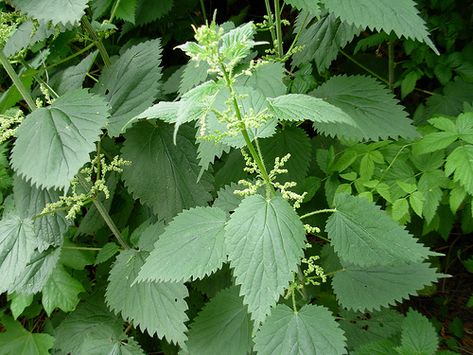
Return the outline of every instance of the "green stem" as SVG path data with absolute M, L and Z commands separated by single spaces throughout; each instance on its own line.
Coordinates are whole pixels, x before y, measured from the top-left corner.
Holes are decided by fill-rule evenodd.
M 279 0 L 274 0 L 274 4 L 276 23 L 277 46 L 277 51 L 279 60 L 280 59 L 282 59 L 284 55 L 283 46 L 282 32 L 281 13 L 280 5 Z
M 275 33 L 274 28 L 275 27 L 273 19 L 273 15 L 269 1 L 270 0 L 265 0 L 265 5 L 268 18 L 268 22 L 270 27 L 270 32 L 272 40 L 273 45 L 273 47 L 276 42 L 276 37 Z
M 304 219 L 314 215 L 325 213 L 334 213 L 338 210 L 334 209 L 322 209 L 320 210 L 314 211 L 303 215 L 299 218 L 302 219 Z
M 30 111 L 34 111 L 37 108 L 35 103 L 29 92 L 23 84 L 19 77 L 11 65 L 7 58 L 3 52 L 3 49 L 0 49 L 0 61 L 5 70 L 15 86 L 29 107 Z
M 103 248 L 88 247 L 84 247 L 68 246 L 67 246 L 63 246 L 62 249 L 76 250 L 91 251 L 99 251 Z
M 291 296 L 292 300 L 292 304 L 294 313 L 297 314 L 298 312 L 298 311 L 295 298 L 295 292 L 293 291 L 295 291 L 293 288 Z
M 207 17 L 205 5 L 203 0 L 200 0 L 200 4 L 202 12 L 202 14 L 205 22 L 206 24 L 208 20 Z
M 109 22 L 112 23 L 115 17 L 116 13 L 117 10 L 120 4 L 121 0 L 117 0 L 115 3 L 113 8 L 112 9 L 111 16 L 110 14 Z
M 302 25 L 297 33 L 286 54 L 287 55 L 291 55 L 291 53 L 293 49 L 297 43 L 298 40 L 303 28 L 306 26 L 306 22 L 309 16 L 309 13 L 307 13 L 303 21 Z
M 118 229 L 103 205 L 99 200 L 95 199 L 94 199 L 93 203 L 104 220 L 107 225 L 110 229 L 121 246 L 125 249 L 131 249 L 121 235 Z
M 388 85 L 391 91 L 392 91 L 394 87 L 395 75 L 394 71 L 395 67 L 394 56 L 394 42 L 389 40 L 388 45 Z
M 84 28 L 89 34 L 97 47 L 102 58 L 104 63 L 105 67 L 108 68 L 112 65 L 111 64 L 110 58 L 101 40 L 98 36 L 96 32 L 94 30 L 91 24 L 86 16 L 85 15 L 82 19 L 82 24 Z
M 76 57 L 86 52 L 95 46 L 95 43 L 92 43 L 71 55 L 61 60 L 46 67 L 45 70 L 48 70 L 53 68 L 75 58 Z
M 342 50 L 340 50 L 340 53 L 346 57 L 348 59 L 358 66 L 362 69 L 369 73 L 383 82 L 387 84 L 389 84 L 388 80 L 385 79 L 376 73 L 359 62 Z

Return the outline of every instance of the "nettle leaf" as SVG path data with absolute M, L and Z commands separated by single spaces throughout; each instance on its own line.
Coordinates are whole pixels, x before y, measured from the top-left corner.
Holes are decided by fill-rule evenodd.
M 311 150 L 311 143 L 309 138 L 303 129 L 292 126 L 288 126 L 283 129 L 279 130 L 274 136 L 261 141 L 261 149 L 266 162 L 267 162 L 268 168 L 272 168 L 274 162 L 276 157 L 283 157 L 288 153 L 292 154 L 289 160 L 284 166 L 288 171 L 286 174 L 279 175 L 277 180 L 282 182 L 293 181 L 301 183 L 307 174 L 311 157 L 309 153 Z
M 85 291 L 81 283 L 67 272 L 62 265 L 59 264 L 54 270 L 42 290 L 42 304 L 49 317 L 55 309 L 58 308 L 65 312 L 72 312 L 79 302 L 79 293 Z
M 300 66 L 308 62 L 314 61 L 320 74 L 329 68 L 331 63 L 336 59 L 340 49 L 353 40 L 353 38 L 361 32 L 361 28 L 355 26 L 342 21 L 332 14 L 325 15 L 319 20 L 314 22 L 315 16 L 307 17 L 306 13 L 302 12 L 297 16 L 295 32 L 301 30 L 297 44 L 303 47 L 301 51 L 294 54 L 292 62 L 292 66 Z
M 236 80 L 235 85 L 242 87 L 250 87 L 262 93 L 266 97 L 275 97 L 283 95 L 286 93 L 286 86 L 283 81 L 285 74 L 285 69 L 283 63 L 275 62 L 269 62 L 260 64 L 256 67 L 251 76 L 245 76 L 247 75 L 239 76 Z
M 411 0 L 400 0 L 395 2 L 388 0 L 323 0 L 324 6 L 342 20 L 360 27 L 367 27 L 373 30 L 384 31 L 389 34 L 393 30 L 397 36 L 418 40 L 427 44 L 438 54 L 439 54 L 429 36 L 424 20 L 419 16 L 415 1 Z
M 289 94 L 273 98 L 268 98 L 270 112 L 279 120 L 284 121 L 302 121 L 307 120 L 318 123 L 330 123 L 339 122 L 353 127 L 355 123 L 350 116 L 337 107 L 321 99 L 307 95 L 299 94 Z
M 253 319 L 258 322 L 263 321 L 270 310 L 271 306 L 275 305 L 285 288 L 292 279 L 303 253 L 305 234 L 302 223 L 290 204 L 281 197 L 277 196 L 269 200 L 260 195 L 254 195 L 244 199 L 240 205 L 231 216 L 226 228 L 225 237 L 225 243 L 231 266 L 234 270 L 237 284 L 241 285 L 240 293 L 244 298 Z
M 125 250 L 118 255 L 111 270 L 106 295 L 106 302 L 115 313 L 121 313 L 122 317 L 152 335 L 156 333 L 160 338 L 165 337 L 168 341 L 183 344 L 186 339 L 185 333 L 186 329 L 185 323 L 188 319 L 186 313 L 187 305 L 184 299 L 188 294 L 186 286 L 179 283 L 135 282 L 139 272 L 144 263 L 148 253 L 134 250 Z
M 55 33 L 56 29 L 55 27 L 50 25 L 47 21 L 41 20 L 37 27 L 32 20 L 28 20 L 17 27 L 14 31 L 10 36 L 5 44 L 3 51 L 6 56 L 10 57 L 16 54 L 22 50 L 37 43 L 46 39 Z
M 130 22 L 134 24 L 135 22 L 135 15 L 137 3 L 137 0 L 129 0 L 122 2 L 118 3 L 118 5 L 115 13 L 117 18 Z
M 136 15 L 135 14 L 136 25 L 144 25 L 156 20 L 160 18 L 169 13 L 172 8 L 174 4 L 174 0 L 160 0 L 159 6 L 156 6 L 155 0 L 138 0 L 137 4 Z
M 435 329 L 428 319 L 416 311 L 410 309 L 405 318 L 402 325 L 401 342 L 401 346 L 395 349 L 401 354 L 411 354 L 428 355 L 436 353 L 438 346 L 438 337 Z
M 346 195 L 338 195 L 335 202 L 336 210 L 329 218 L 326 225 L 326 231 L 336 252 L 342 260 L 360 266 L 387 265 L 398 262 L 419 262 L 433 254 L 430 250 L 420 244 L 400 225 L 392 220 L 387 213 L 374 204 L 363 198 Z
M 22 218 L 32 218 L 40 214 L 44 208 L 49 203 L 56 202 L 62 194 L 57 190 L 53 190 L 41 189 L 31 185 L 16 175 L 14 181 L 14 186 L 13 190 L 16 209 Z M 33 227 L 39 252 L 45 250 L 51 245 L 58 246 L 62 245 L 63 240 L 63 236 L 68 227 L 68 223 L 65 218 L 64 214 L 59 211 L 56 213 L 43 216 L 33 220 Z
M 214 354 L 245 355 L 251 352 L 252 342 L 252 323 L 247 311 L 247 307 L 243 305 L 242 299 L 238 294 L 238 287 L 232 287 L 220 292 L 206 304 L 202 310 L 197 316 L 191 325 L 188 335 L 187 348 L 189 354 L 201 355 Z
M 0 318 L 0 322 L 5 330 L 0 333 L 0 353 L 5 354 L 26 355 L 39 354 L 37 355 L 49 354 L 55 340 L 50 334 L 32 333 L 23 328 L 20 322 L 14 320 L 10 317 L 3 315 Z
M 19 175 L 40 187 L 49 188 L 62 188 L 67 189 L 71 180 L 82 166 L 90 160 L 89 153 L 95 150 L 95 143 L 98 139 L 109 115 L 107 104 L 101 97 L 90 94 L 85 90 L 74 90 L 60 97 L 50 106 L 38 109 L 29 114 L 18 129 L 16 142 L 12 152 L 12 167 Z
M 235 194 L 235 190 L 240 190 L 244 188 L 237 184 L 232 182 L 232 183 L 221 188 L 217 193 L 217 197 L 214 201 L 213 206 L 223 210 L 227 212 L 233 212 L 240 204 L 244 197 L 239 195 Z
M 453 175 L 453 180 L 461 184 L 469 194 L 473 194 L 473 145 L 463 145 L 456 148 L 447 158 L 445 166 L 445 172 L 447 176 Z
M 179 93 L 181 96 L 198 85 L 206 81 L 208 77 L 208 73 L 209 65 L 205 62 L 201 61 L 197 62 L 191 59 L 186 65 L 182 74 L 180 83 L 179 88 Z
M 136 125 L 125 134 L 126 140 L 122 149 L 123 158 L 132 162 L 130 166 L 124 167 L 123 176 L 126 185 L 133 195 L 151 208 L 162 218 L 169 219 L 184 209 L 206 204 L 211 198 L 209 191 L 211 187 L 208 182 L 211 177 L 205 173 L 198 184 L 197 182 L 200 170 L 196 157 L 195 147 L 192 142 L 194 133 L 188 126 L 182 126 L 177 137 L 177 145 L 173 144 L 173 129 L 170 125 L 158 123 L 155 127 L 145 122 Z
M 30 219 L 23 219 L 16 215 L 11 214 L 4 217 L 0 222 L 0 275 L 2 275 L 0 283 L 0 294 L 10 289 L 12 284 L 21 273 L 30 261 L 37 245 L 32 222 Z
M 416 138 L 418 135 L 415 128 L 403 108 L 388 89 L 374 78 L 358 75 L 354 76 L 334 76 L 315 90 L 311 94 L 323 99 L 342 110 L 351 117 L 355 124 L 349 125 L 343 122 L 328 123 L 324 122 L 319 123 L 314 127 L 326 135 L 344 137 L 357 140 L 376 140 L 401 137 L 406 138 Z
M 387 307 L 408 298 L 411 295 L 415 295 L 417 290 L 433 283 L 441 276 L 426 263 L 419 263 L 409 264 L 397 263 L 392 265 L 364 267 L 345 264 L 342 270 L 336 273 L 332 281 L 332 287 L 340 304 L 344 307 L 358 311 L 369 311 L 378 310 L 382 307 Z
M 226 216 L 225 212 L 215 207 L 199 207 L 182 212 L 176 216 L 156 242 L 155 247 L 146 261 L 138 276 L 139 281 L 179 281 L 183 282 L 193 279 L 203 278 L 219 269 L 226 260 L 224 241 L 224 229 L 226 221 Z M 177 265 L 176 260 L 181 260 Z
M 141 43 L 130 48 L 114 62 L 110 68 L 106 68 L 102 73 L 99 80 L 94 89 L 95 92 L 105 96 L 110 103 L 111 109 L 111 117 L 108 127 L 108 131 L 111 136 L 118 136 L 130 119 L 142 112 L 151 105 L 158 95 L 161 84 L 161 42 L 159 38 Z
M 319 0 L 286 0 L 286 3 L 289 4 L 299 10 L 304 10 L 310 12 L 311 14 L 318 15 L 320 12 L 320 4 Z
M 79 21 L 85 13 L 87 6 L 88 0 L 70 0 L 65 2 L 62 0 L 11 0 L 11 2 L 16 9 L 21 11 L 38 20 L 51 21 L 54 25 L 59 24 L 67 25 L 69 23 L 73 24 Z
M 113 355 L 117 354 L 122 355 L 145 355 L 139 344 L 132 338 L 125 336 L 111 338 L 89 335 L 78 350 L 78 355 L 99 355 L 108 354 Z
M 286 305 L 281 304 L 274 308 L 270 315 L 257 333 L 255 339 L 255 349 L 257 353 L 262 355 L 279 354 L 322 354 L 333 355 L 346 354 L 344 332 L 340 328 L 330 311 L 324 307 L 313 305 L 305 305 L 296 313 Z

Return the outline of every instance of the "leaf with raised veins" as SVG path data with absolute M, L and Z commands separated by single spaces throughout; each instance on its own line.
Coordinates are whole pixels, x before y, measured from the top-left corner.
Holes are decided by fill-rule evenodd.
M 85 13 L 88 1 L 86 0 L 70 0 L 66 1 L 60 0 L 11 0 L 11 2 L 15 8 L 38 20 L 51 21 L 54 25 L 59 24 L 67 25 L 75 23 L 79 21 Z

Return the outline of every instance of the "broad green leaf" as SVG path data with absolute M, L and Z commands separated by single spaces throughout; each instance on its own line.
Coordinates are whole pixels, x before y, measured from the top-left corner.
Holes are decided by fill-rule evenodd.
M 38 109 L 29 114 L 19 127 L 17 133 L 17 138 L 12 154 L 12 165 L 14 169 L 20 176 L 41 188 L 62 188 L 67 189 L 71 180 L 85 163 L 89 161 L 89 153 L 95 150 L 95 143 L 99 138 L 102 129 L 105 125 L 108 115 L 108 107 L 104 100 L 98 96 L 89 94 L 86 90 L 74 90 L 60 97 L 50 106 Z
M 10 289 L 16 292 L 28 294 L 33 294 L 41 291 L 44 286 L 53 272 L 58 263 L 61 252 L 61 248 L 54 248 L 50 247 L 47 251 L 39 252 L 35 251 L 27 265 L 15 279 Z
M 0 283 L 0 294 L 10 289 L 12 284 L 25 268 L 30 261 L 37 245 L 34 233 L 32 221 L 28 219 L 23 219 L 18 216 L 12 214 L 4 217 L 0 222 L 0 275 L 2 275 Z
M 469 194 L 473 194 L 473 145 L 463 145 L 456 148 L 447 158 L 445 166 L 445 172 L 447 176 L 453 175 L 453 180 L 461 184 Z
M 97 254 L 97 256 L 95 262 L 96 265 L 105 262 L 110 259 L 116 254 L 119 252 L 120 248 L 117 244 L 113 242 L 108 242 L 110 243 L 105 244 Z
M 5 55 L 9 58 L 24 49 L 46 39 L 55 33 L 56 29 L 55 27 L 49 25 L 48 21 L 39 21 L 39 23 L 36 27 L 32 20 L 28 20 L 17 27 L 15 31 L 11 34 L 7 41 L 3 50 Z
M 128 0 L 126 1 L 121 1 L 117 6 L 115 14 L 117 18 L 130 22 L 134 24 L 135 22 L 135 13 L 137 4 L 137 0 Z
M 411 0 L 400 0 L 396 1 L 386 0 L 323 0 L 324 6 L 342 20 L 354 25 L 379 31 L 382 30 L 387 33 L 394 31 L 398 37 L 403 37 L 418 40 L 427 44 L 438 54 L 439 54 L 429 36 L 424 20 L 419 16 L 415 1 Z
M 435 329 L 428 319 L 416 311 L 411 309 L 407 314 L 402 326 L 401 343 L 400 347 L 396 348 L 401 355 L 431 355 L 435 354 L 438 347 L 438 337 Z
M 0 324 L 7 330 L 0 333 L 0 353 L 7 355 L 11 354 L 20 355 L 45 355 L 50 353 L 50 350 L 53 346 L 55 338 L 48 334 L 32 333 L 23 328 L 20 322 L 14 320 L 8 316 L 2 315 L 0 318 Z
M 50 317 L 54 309 L 58 308 L 65 312 L 72 312 L 79 302 L 79 293 L 85 291 L 81 283 L 67 272 L 61 264 L 58 264 L 49 278 L 42 290 L 42 303 L 46 312 Z
M 303 47 L 301 51 L 294 54 L 292 64 L 295 66 L 300 66 L 308 62 L 314 61 L 319 73 L 322 73 L 328 69 L 330 65 L 336 58 L 340 49 L 353 40 L 353 38 L 361 32 L 361 28 L 355 26 L 342 21 L 332 14 L 325 15 L 318 21 L 314 20 L 314 16 L 307 17 L 307 13 L 302 12 L 297 16 L 295 31 L 301 30 L 297 44 Z
M 372 354 L 381 355 L 399 355 L 399 352 L 395 350 L 395 345 L 392 341 L 385 339 L 376 341 L 365 344 L 356 350 L 355 355 L 374 355 Z
M 256 31 L 256 27 L 253 22 L 248 22 L 240 26 L 230 30 L 223 35 L 221 39 L 219 51 L 226 65 L 232 67 L 239 63 L 243 59 L 249 55 L 251 50 L 255 43 L 253 40 L 254 35 Z
M 110 338 L 92 335 L 89 335 L 78 350 L 77 355 L 101 355 L 105 354 L 114 355 L 145 355 L 139 344 L 134 339 L 124 335 L 120 337 Z
M 103 302 L 103 296 L 97 293 L 94 297 L 79 305 L 74 312 L 68 314 L 55 330 L 56 340 L 54 346 L 56 350 L 62 350 L 63 353 L 69 353 L 73 354 L 77 352 L 84 343 L 88 341 L 90 337 L 94 338 L 111 339 L 119 338 L 124 330 L 122 328 L 123 322 L 118 320 L 107 308 Z
M 218 270 L 226 260 L 224 241 L 224 229 L 226 221 L 226 216 L 225 212 L 215 207 L 197 207 L 183 212 L 176 216 L 156 242 L 154 249 L 146 260 L 138 276 L 139 281 L 162 281 L 185 282 L 192 279 L 202 278 Z M 176 260 L 180 261 L 177 265 Z
M 456 133 L 448 132 L 435 132 L 426 135 L 420 140 L 414 144 L 413 149 L 413 153 L 419 155 L 433 152 L 447 148 L 449 146 L 457 140 L 458 136 Z
M 187 63 L 183 72 L 182 73 L 181 79 L 179 87 L 179 93 L 181 96 L 193 88 L 207 80 L 208 74 L 209 65 L 205 62 L 202 61 L 198 62 L 192 60 Z
M 227 212 L 233 212 L 239 205 L 244 197 L 237 194 L 235 194 L 235 190 L 240 190 L 244 187 L 234 183 L 229 184 L 231 185 L 226 185 L 220 189 L 217 193 L 217 197 L 212 205 Z
M 14 186 L 13 190 L 16 209 L 22 218 L 32 218 L 40 214 L 46 205 L 57 201 L 62 194 L 56 190 L 41 189 L 31 185 L 16 175 L 14 181 Z M 59 211 L 57 213 L 42 216 L 34 219 L 33 224 L 34 234 L 36 238 L 37 247 L 39 251 L 45 250 L 51 245 L 58 246 L 63 244 L 63 236 L 69 226 L 63 213 Z
M 376 140 L 401 137 L 406 138 L 414 138 L 419 136 L 403 108 L 393 96 L 392 92 L 373 78 L 357 75 L 355 76 L 334 76 L 315 90 L 312 94 L 326 101 L 340 109 L 351 117 L 355 124 L 348 125 L 344 122 L 320 122 L 314 127 L 326 135 L 344 137 L 357 140 Z
M 132 162 L 130 166 L 124 167 L 123 176 L 126 185 L 135 197 L 140 199 L 145 204 L 152 208 L 155 213 L 162 218 L 169 219 L 184 209 L 207 203 L 211 197 L 208 191 L 210 187 L 207 181 L 211 178 L 206 173 L 198 184 L 197 182 L 200 170 L 196 158 L 195 146 L 192 142 L 193 130 L 186 126 L 182 126 L 177 137 L 177 145 L 173 145 L 173 129 L 170 125 L 160 123 L 155 127 L 146 122 L 136 125 L 125 134 L 126 140 L 122 149 L 123 158 Z
M 237 284 L 241 285 L 240 293 L 243 297 L 254 320 L 258 322 L 263 321 L 270 310 L 271 306 L 275 305 L 280 296 L 291 281 L 303 254 L 305 235 L 302 223 L 290 204 L 281 197 L 277 196 L 269 200 L 260 195 L 254 195 L 244 199 L 240 205 L 231 216 L 230 220 L 227 224 L 225 234 L 225 243 L 231 266 L 234 270 Z
M 277 181 L 285 182 L 290 181 L 301 183 L 306 176 L 308 171 L 310 159 L 311 145 L 310 140 L 305 131 L 297 127 L 289 126 L 278 131 L 274 136 L 261 141 L 261 149 L 267 166 L 269 170 L 273 168 L 273 163 L 277 157 L 281 158 L 290 153 L 291 155 L 289 160 L 284 167 L 288 172 L 277 177 Z
M 242 355 L 246 355 L 251 351 L 252 343 L 252 323 L 248 314 L 247 310 L 238 294 L 238 287 L 232 287 L 219 293 L 207 303 L 192 323 L 188 334 L 187 349 L 190 354 L 201 355 L 215 354 Z
M 399 334 L 401 330 L 401 325 L 404 318 L 401 314 L 394 310 L 388 309 L 383 309 L 380 311 L 367 314 L 361 313 L 357 313 L 352 311 L 342 310 L 340 315 L 342 319 L 340 322 L 340 327 L 344 330 L 349 350 L 357 349 L 360 347 L 371 342 L 391 338 Z
M 118 136 L 130 119 L 142 112 L 151 105 L 157 96 L 161 85 L 161 40 L 155 39 L 141 43 L 130 48 L 115 61 L 110 68 L 106 68 L 102 73 L 99 80 L 94 89 L 98 93 L 105 96 L 109 102 L 111 107 L 111 116 L 109 124 L 107 128 L 110 136 Z
M 187 340 L 185 334 L 186 328 L 185 323 L 188 319 L 186 314 L 187 304 L 183 299 L 189 295 L 185 284 L 175 283 L 142 282 L 136 283 L 134 282 L 149 253 L 132 250 L 125 250 L 118 255 L 110 273 L 106 296 L 106 302 L 115 313 L 121 313 L 122 317 L 152 335 L 156 333 L 160 338 L 164 337 L 171 342 L 182 344 Z
M 313 305 L 305 305 L 296 313 L 286 305 L 282 304 L 274 308 L 269 316 L 257 333 L 255 339 L 255 350 L 259 355 L 282 354 L 316 354 L 333 355 L 346 354 L 346 348 L 344 332 L 340 328 L 330 311 L 324 307 Z
M 351 126 L 355 125 L 351 117 L 337 107 L 332 105 L 324 100 L 307 95 L 297 94 L 290 94 L 268 99 L 270 112 L 279 120 L 284 121 L 300 121 L 309 120 L 316 123 L 332 123 L 337 122 Z
M 342 195 L 336 201 L 336 211 L 329 218 L 326 225 L 326 231 L 335 250 L 342 260 L 356 265 L 363 266 L 387 265 L 402 262 L 420 262 L 433 253 L 420 244 L 401 226 L 392 220 L 387 214 L 374 204 L 364 199 L 346 195 Z
M 362 267 L 348 264 L 344 265 L 343 269 L 336 273 L 332 281 L 332 286 L 336 295 L 337 299 L 342 306 L 357 311 L 367 311 L 378 310 L 382 307 L 387 307 L 408 298 L 411 295 L 416 295 L 416 291 L 434 282 L 441 276 L 426 263 L 417 263 L 411 264 L 397 263 L 393 265 Z
M 304 10 L 314 15 L 319 15 L 320 11 L 320 5 L 319 0 L 286 0 L 286 3 L 289 4 L 299 10 Z
M 85 13 L 85 9 L 87 8 L 87 0 L 70 0 L 66 1 L 58 0 L 11 0 L 11 2 L 15 8 L 38 20 L 51 21 L 54 25 L 59 24 L 67 25 L 68 24 L 73 24 L 79 21 Z
M 155 0 L 137 0 L 136 21 L 136 25 L 144 25 L 156 20 L 162 17 L 171 11 L 173 6 L 174 2 L 173 0 L 160 0 L 159 6 L 156 6 Z
M 60 262 L 62 265 L 70 268 L 76 270 L 84 270 L 86 266 L 94 264 L 96 254 L 94 250 L 81 250 L 79 245 L 72 242 L 65 238 L 64 243 L 64 247 L 61 251 Z
M 8 295 L 8 296 L 11 301 L 10 305 L 10 309 L 13 317 L 16 320 L 23 312 L 26 308 L 32 304 L 34 296 L 33 294 L 28 294 L 14 293 L 10 295 Z
M 239 76 L 236 80 L 236 85 L 241 87 L 248 86 L 262 93 L 266 97 L 277 97 L 286 93 L 286 87 L 283 81 L 285 70 L 283 64 L 278 62 L 267 62 L 258 65 L 255 69 L 251 76 Z

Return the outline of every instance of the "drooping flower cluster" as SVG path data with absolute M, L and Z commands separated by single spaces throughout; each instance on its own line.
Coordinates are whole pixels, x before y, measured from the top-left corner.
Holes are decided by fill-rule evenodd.
M 24 114 L 21 110 L 17 109 L 8 109 L 4 114 L 0 114 L 0 144 L 15 136 L 18 126 L 22 122 L 24 118 Z

